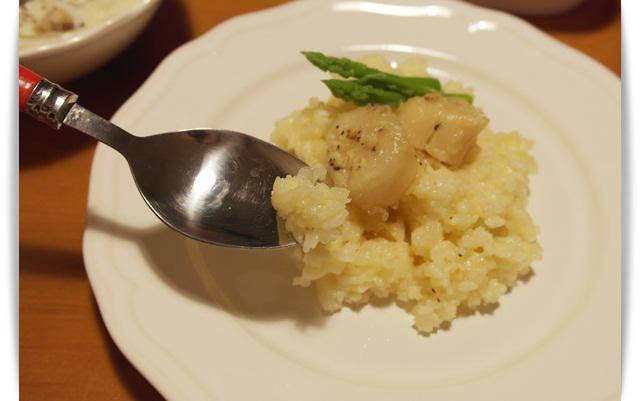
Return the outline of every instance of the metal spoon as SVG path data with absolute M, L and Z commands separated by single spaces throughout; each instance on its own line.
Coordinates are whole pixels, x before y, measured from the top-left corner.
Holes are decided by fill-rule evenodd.
M 280 234 L 276 214 L 271 204 L 271 188 L 276 177 L 296 173 L 305 163 L 273 145 L 248 135 L 231 131 L 197 129 L 140 137 L 131 134 L 80 106 L 76 95 L 20 66 L 19 70 L 20 110 L 58 129 L 64 124 L 95 138 L 121 153 L 127 160 L 140 193 L 153 212 L 167 225 L 177 231 L 196 240 L 219 245 L 246 248 L 269 248 L 293 245 L 295 241 L 289 236 Z

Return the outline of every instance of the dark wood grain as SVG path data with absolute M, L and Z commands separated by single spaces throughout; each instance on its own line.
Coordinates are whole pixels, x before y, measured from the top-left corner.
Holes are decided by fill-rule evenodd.
M 124 357 L 111 340 L 101 320 L 84 270 L 81 247 L 90 166 L 95 145 L 91 139 L 71 131 L 56 133 L 21 116 L 20 122 L 20 211 L 19 215 L 20 263 L 20 383 L 21 399 L 33 401 L 68 400 L 159 400 L 163 399 Z M 283 3 L 278 0 L 182 0 L 165 0 L 150 26 L 130 48 L 103 68 L 66 86 L 82 95 L 83 105 L 108 118 L 133 93 L 164 57 L 181 44 L 204 33 L 224 20 L 237 15 Z M 589 55 L 619 75 L 620 71 L 620 7 L 618 2 L 609 0 L 590 0 L 578 9 L 559 17 L 527 19 L 533 24 L 563 42 Z

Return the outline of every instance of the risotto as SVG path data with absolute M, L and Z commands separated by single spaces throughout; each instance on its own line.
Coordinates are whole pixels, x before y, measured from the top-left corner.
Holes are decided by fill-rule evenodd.
M 273 186 L 272 203 L 287 229 L 302 246 L 300 275 L 294 280 L 294 285 L 314 287 L 323 310 L 334 312 L 345 306 L 359 306 L 374 298 L 390 298 L 413 315 L 415 328 L 425 335 L 454 319 L 462 308 L 473 309 L 496 302 L 530 272 L 532 262 L 541 259 L 542 250 L 537 241 L 538 230 L 527 210 L 529 175 L 536 171 L 536 163 L 530 153 L 533 143 L 516 132 L 494 133 L 488 127 L 489 121 L 479 109 L 459 99 L 451 102 L 445 96 L 433 95 L 404 99 L 399 105 L 361 105 L 332 97 L 326 101 L 311 99 L 306 107 L 278 120 L 271 141 L 309 164 L 296 175 L 277 179 Z M 361 60 L 369 67 L 406 76 L 424 76 L 427 70 L 425 59 L 410 59 L 400 63 L 394 71 L 385 58 L 374 56 Z M 439 119 L 426 138 L 416 127 L 433 112 Z M 443 92 L 470 94 L 471 90 L 454 81 L 443 85 Z M 462 124 L 459 131 L 444 133 L 455 138 L 455 143 L 444 143 L 436 135 L 454 124 Z

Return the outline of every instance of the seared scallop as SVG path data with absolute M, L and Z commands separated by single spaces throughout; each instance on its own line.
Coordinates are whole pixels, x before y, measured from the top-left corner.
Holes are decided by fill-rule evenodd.
M 463 163 L 468 152 L 472 149 L 478 134 L 489 124 L 489 119 L 478 109 L 460 98 L 445 96 L 438 93 L 434 93 L 421 97 L 414 97 L 400 105 L 397 111 L 398 117 L 401 124 L 412 144 L 418 149 L 426 150 L 433 157 L 450 166 L 457 167 Z
M 334 185 L 349 189 L 352 203 L 364 209 L 390 206 L 396 203 L 408 188 L 416 174 L 416 163 L 413 146 L 403 129 L 397 117 L 389 106 L 381 105 L 369 105 L 339 114 L 334 125 L 327 138 L 328 148 L 327 168 Z

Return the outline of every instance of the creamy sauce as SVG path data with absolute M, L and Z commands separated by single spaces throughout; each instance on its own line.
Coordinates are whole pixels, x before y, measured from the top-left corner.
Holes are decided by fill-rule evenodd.
M 72 35 L 83 29 L 91 28 L 102 23 L 107 20 L 124 13 L 143 0 L 29 0 L 20 5 L 19 14 L 19 21 L 20 25 L 19 32 L 20 39 L 18 47 L 22 50 L 32 48 L 55 42 L 68 35 Z

